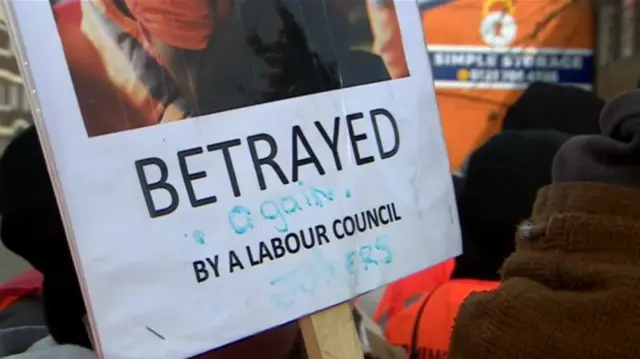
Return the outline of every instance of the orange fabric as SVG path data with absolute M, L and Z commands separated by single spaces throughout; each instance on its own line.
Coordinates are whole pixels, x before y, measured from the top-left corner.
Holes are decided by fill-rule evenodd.
M 99 52 L 92 42 L 72 23 L 64 23 L 59 20 L 66 18 L 64 14 L 75 10 L 70 3 L 69 7 L 61 6 L 56 8 L 56 14 L 58 18 L 58 27 L 76 93 L 87 131 L 91 135 L 95 135 L 113 132 L 127 128 L 141 127 L 148 124 L 141 111 L 135 108 L 124 91 L 119 91 L 113 84 Z
M 127 6 L 138 22 L 142 25 L 143 29 L 167 45 L 177 48 L 191 50 L 200 50 L 205 48 L 211 35 L 214 18 L 214 15 L 210 0 L 126 0 Z M 224 11 L 228 11 L 227 0 L 222 0 L 217 2 L 221 4 Z
M 10 295 L 3 298 L 0 298 L 0 311 L 2 311 L 6 309 L 22 297 L 21 295 Z
M 0 284 L 0 310 L 4 310 L 21 298 L 27 296 L 40 296 L 42 293 L 42 285 L 43 277 L 41 273 L 34 269 L 30 269 L 19 274 Z
M 455 265 L 455 260 L 451 259 L 432 267 L 397 281 L 388 285 L 374 315 L 374 319 L 378 325 L 384 328 L 387 324 L 388 320 L 405 309 L 413 301 L 417 300 L 425 293 L 427 293 L 449 280 L 454 269 Z
M 367 10 L 370 21 L 371 30 L 374 38 L 373 45 L 373 52 L 382 58 L 391 77 L 395 79 L 405 77 L 409 75 L 408 67 L 404 51 L 399 23 L 393 1 L 385 1 L 382 3 L 372 0 L 366 0 L 367 6 Z
M 105 34 L 102 16 L 106 17 L 128 35 L 142 42 L 142 36 L 135 22 L 121 14 L 111 0 L 101 0 L 95 2 L 68 1 L 54 7 L 58 28 L 86 129 L 90 136 L 99 135 L 156 124 L 161 121 L 169 121 L 184 118 L 185 114 L 173 104 L 164 105 L 154 98 L 145 84 L 139 81 L 132 64 L 115 42 Z
M 412 349 L 412 342 L 417 324 L 416 343 L 416 349 L 419 358 L 446 358 L 451 334 L 455 317 L 462 302 L 473 292 L 494 290 L 498 288 L 499 282 L 460 279 L 449 281 L 425 295 L 418 301 L 397 315 L 391 318 L 385 332 L 386 338 L 390 344 L 403 347 L 409 351 Z
M 34 269 L 29 269 L 16 276 L 13 277 L 0 285 L 0 311 L 4 310 L 20 299 L 26 296 L 40 296 L 42 293 L 42 285 L 43 277 L 41 273 Z
M 104 36 L 100 36 L 97 32 L 101 31 L 102 25 L 93 10 L 94 6 L 102 14 L 107 18 L 109 22 L 113 23 L 125 33 L 133 38 L 152 56 L 160 63 L 164 65 L 164 60 L 152 45 L 148 38 L 149 32 L 137 19 L 133 19 L 125 15 L 118 7 L 113 0 L 97 0 L 89 4 L 84 3 L 80 6 L 80 10 L 82 19 L 81 24 L 82 31 L 86 33 L 91 41 L 95 43 L 101 52 L 101 57 L 116 57 L 114 49 L 109 49 L 107 52 L 101 42 L 109 42 L 104 40 Z M 58 7 L 65 8 L 64 2 Z M 114 62 L 107 59 L 106 62 Z

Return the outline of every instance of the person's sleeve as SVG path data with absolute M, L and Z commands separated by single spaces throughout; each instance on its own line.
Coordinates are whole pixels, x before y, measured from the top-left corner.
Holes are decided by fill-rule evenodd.
M 399 22 L 396 14 L 396 10 L 393 1 L 383 0 L 366 0 L 369 19 L 373 37 L 373 52 L 382 58 L 392 78 L 400 78 L 408 76 L 409 72 L 403 46 Z
M 201 50 L 205 48 L 212 34 L 214 12 L 210 0 L 126 0 L 127 6 L 133 15 L 147 32 L 168 46 L 186 50 Z M 218 0 L 217 3 L 221 3 L 229 0 Z

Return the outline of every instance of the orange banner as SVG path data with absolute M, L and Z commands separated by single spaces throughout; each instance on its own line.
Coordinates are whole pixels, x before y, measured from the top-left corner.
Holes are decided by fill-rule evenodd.
M 591 89 L 594 73 L 593 67 L 594 27 L 592 10 L 588 0 L 417 0 L 422 12 L 424 31 L 429 50 L 444 132 L 449 152 L 452 169 L 458 168 L 471 151 L 500 129 L 502 118 L 506 109 L 532 81 L 543 81 Z

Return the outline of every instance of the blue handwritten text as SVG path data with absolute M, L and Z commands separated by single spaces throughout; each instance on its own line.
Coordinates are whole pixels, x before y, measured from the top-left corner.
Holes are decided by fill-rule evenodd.
M 303 188 L 298 194 L 284 196 L 276 199 L 263 201 L 258 207 L 258 212 L 261 218 L 273 224 L 275 230 L 281 233 L 285 233 L 289 232 L 289 221 L 290 217 L 306 208 L 315 207 L 323 207 L 334 200 L 334 191 L 330 188 L 312 187 Z M 254 229 L 255 225 L 253 213 L 250 209 L 244 206 L 236 205 L 228 213 L 228 220 L 231 227 L 236 234 L 241 235 L 245 234 Z M 302 188 L 304 184 L 303 182 L 298 182 L 298 187 Z
M 356 274 L 361 269 L 368 270 L 372 267 L 389 264 L 393 259 L 393 255 L 390 247 L 388 244 L 389 236 L 385 235 L 382 235 L 375 238 L 374 244 L 367 244 L 359 246 L 357 249 L 346 254 L 346 265 L 347 271 L 351 274 Z

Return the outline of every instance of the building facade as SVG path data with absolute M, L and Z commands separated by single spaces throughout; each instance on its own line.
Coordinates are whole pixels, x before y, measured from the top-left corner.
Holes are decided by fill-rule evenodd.
M 8 29 L 3 17 L 0 17 L 0 152 L 16 131 L 29 124 L 32 120 L 28 99 L 19 70 L 16 57 L 13 49 Z
M 603 98 L 609 98 L 621 92 L 638 87 L 640 80 L 640 0 L 598 0 L 595 6 L 597 21 L 596 41 L 597 59 L 596 63 L 597 71 L 596 89 Z

